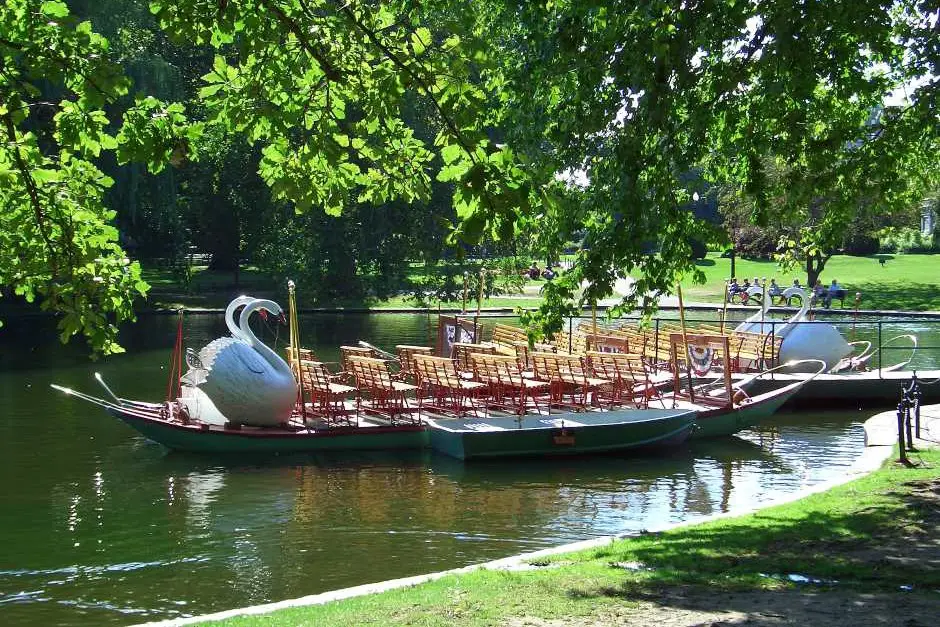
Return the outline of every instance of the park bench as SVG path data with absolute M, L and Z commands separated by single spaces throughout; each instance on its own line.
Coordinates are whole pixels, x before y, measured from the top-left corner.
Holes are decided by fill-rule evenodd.
M 609 380 L 594 376 L 583 356 L 563 353 L 555 353 L 535 352 L 531 354 L 535 378 L 549 383 L 552 404 L 560 407 L 569 406 L 578 410 L 585 410 L 589 401 L 596 402 L 594 396 L 600 387 L 612 385 Z M 564 400 L 566 393 L 572 401 L 566 404 Z
M 550 383 L 525 376 L 516 356 L 483 354 L 475 353 L 470 356 L 474 371 L 474 379 L 487 385 L 490 392 L 489 403 L 494 406 L 504 408 L 520 415 L 526 413 L 528 402 L 531 400 L 535 410 L 541 414 L 540 400 L 548 402 Z
M 420 408 L 412 408 L 408 401 L 408 395 L 412 395 L 418 390 L 417 386 L 400 381 L 395 381 L 388 367 L 389 361 L 352 354 L 346 357 L 360 393 L 368 395 L 368 402 L 360 401 L 361 408 L 384 417 L 394 424 L 403 415 L 416 424 L 420 422 Z

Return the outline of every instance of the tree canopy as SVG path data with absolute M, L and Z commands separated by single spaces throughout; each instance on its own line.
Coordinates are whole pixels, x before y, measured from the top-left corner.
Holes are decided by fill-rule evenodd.
M 125 262 L 102 193 L 110 182 L 96 165 L 104 152 L 145 164 L 153 172 L 197 155 L 203 125 L 244 139 L 258 155 L 258 172 L 277 201 L 300 211 L 336 215 L 362 204 L 429 202 L 435 181 L 454 186 L 450 244 L 535 233 L 540 246 L 551 253 L 572 238 L 582 242 L 573 271 L 551 284 L 536 321 L 550 330 L 577 297 L 589 302 L 608 295 L 618 277 L 636 276 L 635 292 L 624 296 L 622 307 L 653 306 L 652 294 L 671 290 L 678 276 L 695 272 L 689 243 L 703 228 L 689 208 L 697 170 L 707 182 L 736 186 L 753 199 L 753 219 L 762 224 L 771 210 L 803 215 L 825 204 L 817 223 L 794 238 L 791 248 L 809 251 L 855 216 L 861 203 L 890 210 L 936 184 L 938 7 L 931 1 L 837 0 L 822 2 L 715 0 L 619 2 L 479 0 L 475 1 L 153 0 L 149 6 L 167 37 L 212 59 L 200 81 L 194 121 L 183 108 L 141 93 L 117 120 L 109 107 L 128 93 L 129 83 L 109 56 L 108 41 L 69 15 L 65 3 L 13 0 L 0 9 L 0 104 L 6 139 L 0 151 L 1 200 L 7 208 L 0 231 L 0 282 L 63 313 L 63 337 L 82 331 L 97 351 L 116 351 L 114 323 L 132 316 L 131 299 L 144 291 L 136 264 Z M 907 98 L 894 105 L 885 98 L 903 87 Z M 779 163 L 784 176 L 768 176 L 767 162 Z

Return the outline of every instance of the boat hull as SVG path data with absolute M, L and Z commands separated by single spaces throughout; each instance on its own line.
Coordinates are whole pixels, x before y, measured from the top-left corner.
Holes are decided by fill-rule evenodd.
M 864 406 L 895 406 L 900 399 L 901 386 L 910 382 L 912 373 L 908 371 L 897 371 L 883 372 L 872 371 L 868 372 L 844 374 L 822 374 L 805 383 L 796 395 L 789 399 L 787 405 L 791 407 L 802 406 L 837 406 L 844 407 L 849 402 L 853 408 Z M 759 393 L 784 382 L 795 382 L 808 378 L 798 373 L 778 374 L 771 379 L 754 381 L 752 385 L 754 393 Z M 921 389 L 921 404 L 936 403 L 940 402 L 940 385 L 923 385 Z M 923 380 L 933 380 L 940 377 L 940 370 L 918 371 L 918 377 Z
M 695 439 L 701 439 L 730 436 L 743 430 L 754 427 L 767 419 L 799 392 L 807 381 L 801 381 L 784 384 L 778 381 L 770 390 L 762 392 L 749 387 L 750 400 L 746 403 L 736 404 L 732 407 L 724 407 L 708 409 L 700 412 L 696 420 L 696 428 L 691 437 Z
M 214 425 L 188 425 L 162 418 L 159 413 L 139 408 L 107 408 L 107 410 L 147 438 L 173 450 L 203 453 L 230 454 L 270 454 L 367 450 L 384 450 L 419 449 L 428 445 L 428 434 L 422 425 L 346 427 L 295 430 L 276 428 L 256 428 L 244 427 L 237 429 Z
M 480 418 L 429 420 L 430 445 L 436 451 L 461 460 L 534 456 L 555 456 L 612 453 L 644 447 L 679 445 L 687 439 L 693 430 L 696 412 L 689 410 L 616 410 L 608 412 L 592 412 L 500 418 Z

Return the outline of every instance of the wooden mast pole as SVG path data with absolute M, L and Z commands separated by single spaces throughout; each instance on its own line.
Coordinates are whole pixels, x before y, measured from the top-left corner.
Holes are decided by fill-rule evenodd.
M 479 275 L 479 286 L 477 298 L 477 305 L 476 314 L 474 320 L 474 324 L 475 336 L 476 334 L 476 330 L 479 324 L 479 320 L 484 292 L 486 268 L 481 267 Z
M 721 315 L 720 332 L 723 336 L 725 328 L 725 322 L 727 315 L 727 306 L 729 298 L 729 290 L 730 281 L 726 280 L 725 283 L 725 289 L 723 301 L 723 305 Z
M 302 365 L 300 359 L 300 340 L 299 327 L 296 303 L 295 288 L 295 283 L 289 279 L 288 284 L 289 298 L 290 332 L 291 360 L 295 365 L 295 375 L 298 381 L 299 399 L 302 419 L 306 424 L 306 416 L 304 383 L 302 373 Z
M 682 331 L 684 358 L 687 364 L 687 368 L 689 387 L 689 394 L 690 398 L 694 403 L 694 395 L 692 382 L 691 361 L 691 356 L 689 353 L 689 346 L 687 338 L 687 330 L 685 316 L 683 296 L 682 297 L 681 281 L 677 283 L 677 290 L 679 309 L 681 333 Z M 677 354 L 676 366 L 678 369 L 678 356 Z
M 462 305 L 461 312 L 466 314 L 467 308 L 468 284 L 469 280 L 469 272 L 465 270 L 463 274 L 463 282 Z

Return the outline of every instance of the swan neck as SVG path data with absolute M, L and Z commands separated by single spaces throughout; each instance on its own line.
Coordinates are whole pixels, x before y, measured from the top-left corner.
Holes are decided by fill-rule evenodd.
M 249 325 L 249 319 L 252 313 L 257 310 L 262 308 L 266 309 L 264 300 L 256 299 L 247 305 L 242 312 L 239 319 L 239 330 L 244 340 L 268 362 L 273 367 L 279 370 L 289 369 L 285 362 L 270 348 L 258 339 Z
M 794 323 L 803 319 L 808 311 L 810 303 L 806 293 L 801 290 L 801 307 L 799 311 L 787 322 L 790 323 Z
M 256 299 L 243 295 L 231 301 L 227 307 L 225 313 L 225 323 L 231 335 L 238 339 L 245 339 L 240 328 L 236 324 L 234 318 L 235 311 L 241 306 L 250 303 Z

